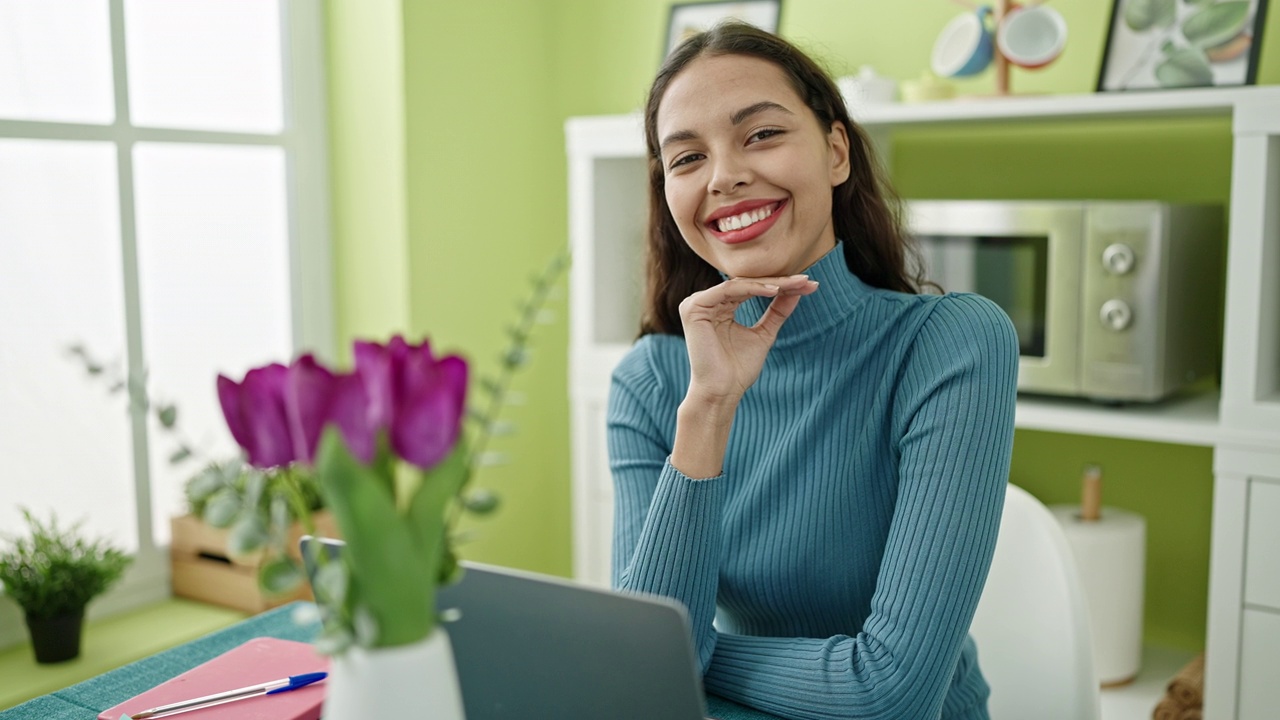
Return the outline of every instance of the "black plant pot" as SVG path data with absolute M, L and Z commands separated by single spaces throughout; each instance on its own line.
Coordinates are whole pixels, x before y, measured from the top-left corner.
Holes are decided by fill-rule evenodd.
M 35 656 L 37 663 L 44 664 L 63 662 L 78 657 L 80 651 L 84 609 L 74 613 L 50 618 L 39 618 L 27 613 L 26 621 L 31 637 Z

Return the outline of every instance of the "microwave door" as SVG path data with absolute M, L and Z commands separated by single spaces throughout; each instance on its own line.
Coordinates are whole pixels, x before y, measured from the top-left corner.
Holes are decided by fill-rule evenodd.
M 1076 336 L 1079 319 L 1079 282 L 1079 212 L 1037 210 L 1026 212 L 1027 218 L 1008 211 L 1015 203 L 999 203 L 1003 211 L 976 218 L 972 213 L 955 213 L 935 223 L 919 222 L 912 226 L 926 267 L 926 276 L 947 291 L 971 292 L 983 295 L 1001 307 L 1010 318 L 1016 330 L 1020 347 L 1019 387 L 1020 391 L 1068 395 L 1077 393 L 1079 345 Z M 968 203 L 948 203 L 950 211 Z M 917 222 L 923 213 L 914 212 Z M 972 203 L 980 209 L 986 203 Z

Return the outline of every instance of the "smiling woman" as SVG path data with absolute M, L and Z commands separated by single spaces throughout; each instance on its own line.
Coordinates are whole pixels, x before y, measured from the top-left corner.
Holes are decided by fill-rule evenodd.
M 728 23 L 691 38 L 668 58 L 652 87 L 644 121 L 650 168 L 649 297 L 641 337 L 613 373 L 607 420 L 616 505 L 612 580 L 616 588 L 673 596 L 687 606 L 707 691 L 786 718 L 986 718 L 988 692 L 968 630 L 991 561 L 1010 460 L 1018 351 L 1015 331 L 996 304 L 975 295 L 920 295 L 891 192 L 880 176 L 864 131 L 852 122 L 831 79 L 793 45 L 750 26 Z

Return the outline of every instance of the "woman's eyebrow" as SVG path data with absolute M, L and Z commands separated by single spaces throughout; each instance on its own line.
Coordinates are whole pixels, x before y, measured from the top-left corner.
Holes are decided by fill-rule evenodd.
M 770 101 L 761 101 L 736 111 L 729 117 L 733 125 L 739 125 L 752 116 L 770 110 L 776 110 L 791 115 L 795 114 L 780 104 Z M 660 150 L 664 150 L 670 145 L 674 143 L 697 139 L 699 134 L 692 130 L 680 130 L 667 135 L 660 143 Z
M 769 110 L 777 110 L 792 116 L 794 114 L 783 106 L 771 101 L 761 101 L 734 112 L 730 119 L 733 125 L 739 125 L 748 118 L 756 114 Z

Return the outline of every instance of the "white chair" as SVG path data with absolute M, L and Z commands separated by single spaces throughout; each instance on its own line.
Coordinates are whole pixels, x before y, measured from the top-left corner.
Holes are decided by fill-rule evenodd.
M 1007 491 L 993 563 L 971 627 L 978 649 L 979 664 L 991 689 L 989 708 L 992 720 L 1097 720 L 1100 716 L 1099 686 L 1094 670 L 1087 606 L 1072 552 L 1056 519 L 1041 502 L 1022 489 L 1010 484 Z

